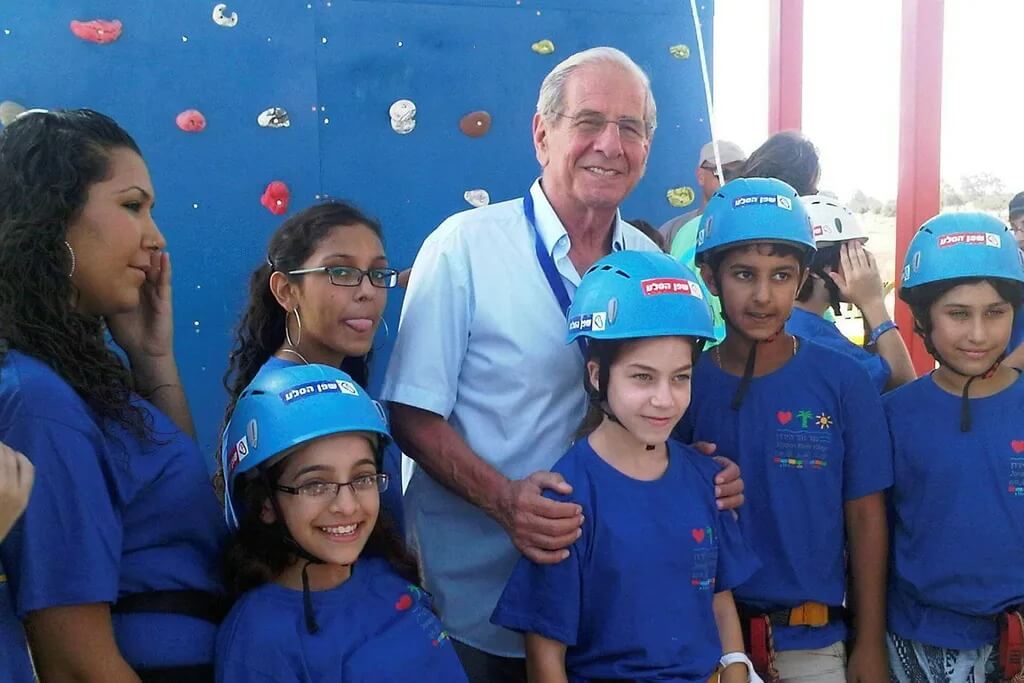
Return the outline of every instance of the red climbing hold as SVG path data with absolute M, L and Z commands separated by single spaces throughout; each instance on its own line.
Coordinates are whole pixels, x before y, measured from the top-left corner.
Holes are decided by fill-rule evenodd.
M 98 20 L 80 21 L 71 20 L 70 29 L 75 36 L 83 40 L 100 44 L 112 43 L 120 37 L 122 30 L 122 22 L 118 20 Z
M 284 182 L 280 181 L 274 181 L 268 184 L 261 198 L 261 203 L 272 213 L 276 215 L 281 215 L 287 212 L 290 198 L 290 190 Z
M 206 128 L 206 120 L 204 116 L 200 111 L 193 109 L 189 109 L 178 114 L 176 118 L 176 124 L 178 128 L 185 132 L 200 132 Z

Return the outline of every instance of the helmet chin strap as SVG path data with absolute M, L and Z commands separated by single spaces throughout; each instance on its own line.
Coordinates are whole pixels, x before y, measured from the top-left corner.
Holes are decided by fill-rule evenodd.
M 600 391 L 592 391 L 590 397 L 591 402 L 599 408 L 602 412 L 610 421 L 618 426 L 632 436 L 634 436 L 629 430 L 611 411 L 607 406 L 606 397 L 602 397 Z M 652 451 L 656 449 L 656 444 L 645 444 L 645 451 Z
M 777 340 L 784 332 L 784 324 L 766 340 L 758 340 L 749 336 L 729 320 L 723 305 L 722 316 L 728 327 L 750 343 L 750 347 L 739 386 L 731 402 L 731 409 L 735 411 L 739 410 L 751 383 L 756 363 L 758 344 L 770 344 Z
M 284 521 L 284 514 L 274 493 L 274 488 L 265 470 L 260 470 L 260 478 L 264 485 L 275 514 L 275 520 L 274 525 L 285 544 L 289 546 L 293 554 L 306 561 L 302 568 L 301 577 L 303 592 L 303 608 L 307 631 L 312 635 L 319 631 L 319 627 L 315 617 L 309 584 L 308 567 L 312 564 L 326 564 L 323 560 L 305 550 L 294 538 Z
M 995 374 L 1005 357 L 1005 352 L 1001 354 L 992 365 L 984 373 L 972 375 L 964 372 L 944 359 L 934 346 L 931 339 L 931 332 L 929 328 L 927 334 L 923 335 L 926 349 L 940 364 L 959 376 L 968 378 L 964 385 L 961 396 L 961 432 L 970 432 L 972 427 L 972 419 L 970 410 L 969 389 L 975 379 L 989 379 Z

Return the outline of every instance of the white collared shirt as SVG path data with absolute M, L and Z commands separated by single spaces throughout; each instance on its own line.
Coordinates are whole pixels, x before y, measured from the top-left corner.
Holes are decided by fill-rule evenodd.
M 536 471 L 549 469 L 566 450 L 586 411 L 587 400 L 583 385 L 584 362 L 577 344 L 566 344 L 566 320 L 538 262 L 534 233 L 524 214 L 522 198 L 461 212 L 445 220 L 425 241 L 415 261 L 402 310 L 398 333 L 380 398 L 430 411 L 445 417 L 476 453 L 510 479 L 521 479 Z M 523 657 L 522 636 L 489 623 L 489 618 L 519 554 L 504 531 L 490 516 L 437 483 L 422 468 L 414 468 L 404 499 L 407 523 L 420 555 L 427 589 L 434 594 L 442 619 L 454 639 L 499 656 Z M 581 278 L 568 257 L 571 240 L 536 180 L 531 188 L 537 228 L 571 299 Z M 646 236 L 617 216 L 612 236 L 613 249 L 660 251 Z

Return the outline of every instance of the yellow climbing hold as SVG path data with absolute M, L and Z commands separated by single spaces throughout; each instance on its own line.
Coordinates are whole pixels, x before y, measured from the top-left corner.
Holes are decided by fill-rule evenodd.
M 690 56 L 690 48 L 684 44 L 678 44 L 670 47 L 669 51 L 672 56 L 678 59 L 688 59 Z
M 556 50 L 552 40 L 544 39 L 532 44 L 531 48 L 536 54 L 547 55 L 552 53 Z
M 667 201 L 674 207 L 681 208 L 692 204 L 695 198 L 694 190 L 690 187 L 684 186 L 669 189 L 666 193 Z

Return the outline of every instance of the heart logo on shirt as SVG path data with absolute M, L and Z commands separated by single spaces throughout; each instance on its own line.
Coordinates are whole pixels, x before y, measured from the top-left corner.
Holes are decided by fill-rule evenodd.
M 790 411 L 777 411 L 777 418 L 780 424 L 785 425 L 791 421 L 793 417 L 793 413 Z
M 1024 452 L 1024 440 L 1011 440 L 1011 447 L 1015 453 L 1020 453 Z
M 702 543 L 705 538 L 705 530 L 702 528 L 696 528 L 692 529 L 691 533 L 693 537 L 698 544 Z
M 395 604 L 395 609 L 399 611 L 403 611 L 407 610 L 411 607 L 413 602 L 412 597 L 408 594 L 403 594 L 397 601 Z

